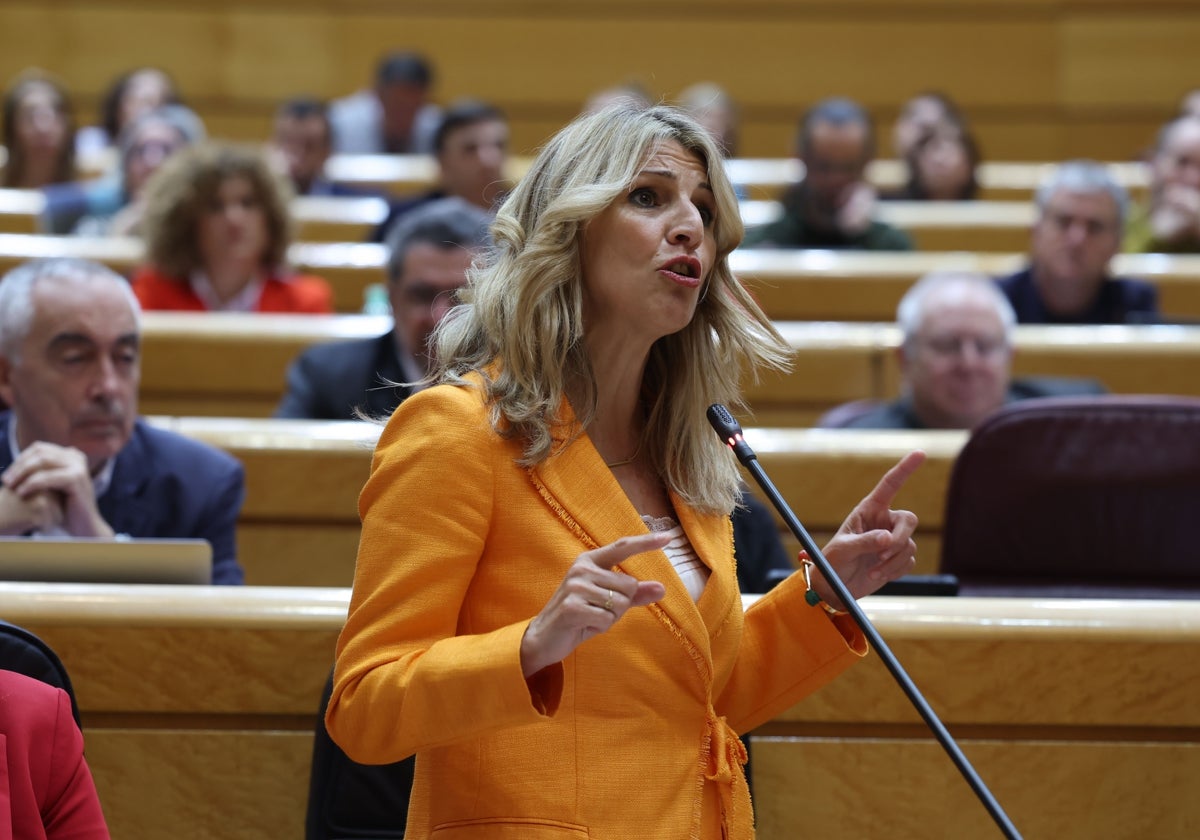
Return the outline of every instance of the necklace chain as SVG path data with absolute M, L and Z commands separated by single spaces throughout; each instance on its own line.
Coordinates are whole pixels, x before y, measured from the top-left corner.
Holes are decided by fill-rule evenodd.
M 634 462 L 640 454 L 642 446 L 641 440 L 639 440 L 637 448 L 634 451 L 628 458 L 611 462 L 605 462 L 606 467 L 610 468 L 610 469 L 628 465 Z

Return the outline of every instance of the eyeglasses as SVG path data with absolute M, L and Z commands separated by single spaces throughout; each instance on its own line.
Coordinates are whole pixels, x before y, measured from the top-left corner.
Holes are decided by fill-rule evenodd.
M 993 337 L 954 335 L 945 335 L 918 339 L 919 343 L 928 348 L 931 353 L 940 358 L 949 359 L 964 356 L 969 346 L 975 356 L 985 359 L 994 359 L 1007 352 L 1009 345 L 1005 337 Z

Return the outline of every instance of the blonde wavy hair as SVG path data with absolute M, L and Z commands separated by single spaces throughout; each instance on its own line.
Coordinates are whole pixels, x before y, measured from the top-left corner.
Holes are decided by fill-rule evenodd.
M 744 231 L 734 190 L 724 170 L 720 151 L 702 126 L 675 108 L 619 102 L 593 114 L 581 116 L 551 139 L 498 211 L 492 227 L 493 247 L 472 269 L 460 304 L 444 318 L 435 334 L 439 363 L 433 379 L 461 385 L 469 372 L 481 373 L 494 427 L 500 435 L 524 441 L 522 466 L 534 466 L 554 454 L 556 442 L 579 436 L 595 415 L 596 394 L 592 366 L 585 347 L 580 252 L 584 226 L 628 190 L 645 162 L 664 142 L 675 141 L 702 161 L 716 200 L 715 239 L 718 253 L 692 320 L 683 330 L 658 340 L 651 349 L 642 384 L 645 429 L 640 442 L 665 484 L 695 509 L 728 514 L 736 503 L 739 480 L 736 462 L 707 422 L 705 411 L 715 401 L 740 406 L 739 376 L 764 365 L 785 370 L 791 353 L 787 344 L 729 269 L 727 255 L 740 243 Z M 559 412 L 563 397 L 569 397 L 581 427 L 564 430 Z
M 183 280 L 194 270 L 204 268 L 199 243 L 199 221 L 214 202 L 222 184 L 230 178 L 245 178 L 263 209 L 267 234 L 267 244 L 260 265 L 268 271 L 284 267 L 293 229 L 289 206 L 294 192 L 284 177 L 273 170 L 264 153 L 259 148 L 210 141 L 178 151 L 155 172 L 145 186 L 146 202 L 142 225 L 148 261 L 165 274 Z

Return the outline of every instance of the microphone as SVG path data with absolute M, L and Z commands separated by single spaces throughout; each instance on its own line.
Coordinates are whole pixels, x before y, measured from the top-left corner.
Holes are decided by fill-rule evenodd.
M 1021 836 L 961 750 L 954 739 L 903 668 L 872 623 L 765 472 L 752 448 L 745 442 L 740 424 L 723 404 L 713 404 L 706 411 L 707 418 L 719 437 L 734 453 L 740 463 L 751 473 L 826 580 L 885 665 L 1005 836 L 1011 840 L 1021 840 Z

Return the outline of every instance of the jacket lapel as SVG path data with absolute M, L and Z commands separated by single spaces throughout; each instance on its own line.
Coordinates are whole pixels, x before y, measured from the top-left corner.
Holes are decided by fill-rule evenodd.
M 640 553 L 617 565 L 619 570 L 641 580 L 659 580 L 666 588 L 665 598 L 650 608 L 672 632 L 686 637 L 699 651 L 706 662 L 711 660 L 710 633 L 717 632 L 725 616 L 733 567 L 729 562 L 731 530 L 727 517 L 696 515 L 672 494 L 676 514 L 699 557 L 712 568 L 712 575 L 699 604 L 694 602 L 663 551 Z M 646 526 L 586 434 L 581 433 L 567 446 L 530 471 L 531 477 L 543 499 L 589 548 L 604 546 L 623 536 L 646 533 Z

